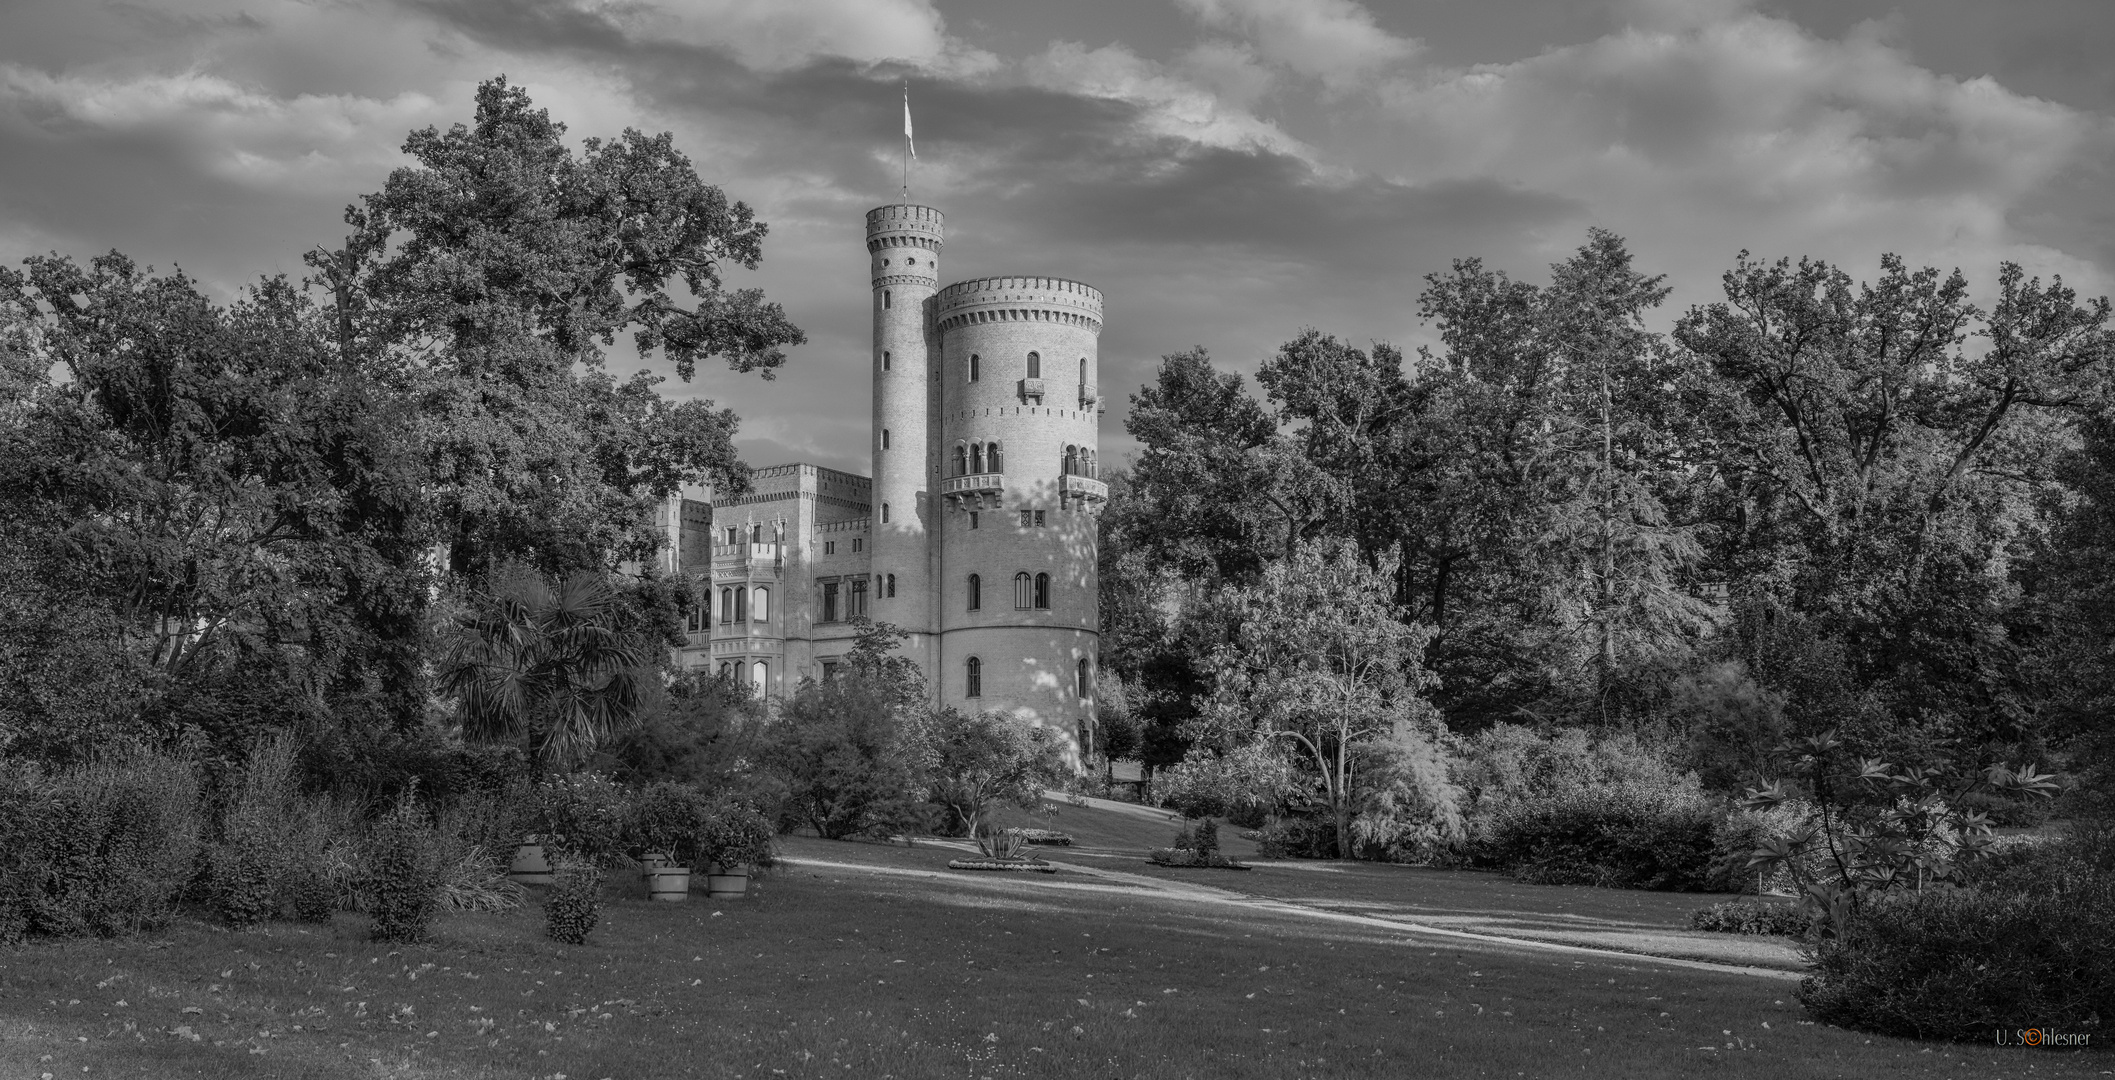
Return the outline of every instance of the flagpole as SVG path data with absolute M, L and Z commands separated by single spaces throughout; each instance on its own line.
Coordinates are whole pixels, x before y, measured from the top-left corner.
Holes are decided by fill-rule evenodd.
M 907 79 L 903 84 L 904 109 L 906 121 L 906 128 L 903 152 L 903 184 L 902 191 L 904 203 L 909 205 L 908 180 L 908 163 L 910 155 L 911 136 L 909 132 L 909 114 L 907 100 Z

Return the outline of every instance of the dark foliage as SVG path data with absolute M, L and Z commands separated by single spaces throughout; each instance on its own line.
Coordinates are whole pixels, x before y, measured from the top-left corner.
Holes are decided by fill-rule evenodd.
M 602 871 L 589 864 L 563 863 L 556 868 L 554 882 L 545 901 L 546 933 L 548 939 L 565 944 L 583 945 L 599 919 Z
M 1811 925 L 1811 919 L 1793 905 L 1747 901 L 1727 901 L 1696 910 L 1690 917 L 1691 929 L 1710 932 L 1757 935 L 1805 936 Z
M 1478 843 L 1478 859 L 1507 870 L 1521 880 L 1543 884 L 1579 884 L 1692 892 L 1707 887 L 1715 859 L 1714 832 L 1721 814 L 1705 802 L 1658 797 L 1648 792 L 1617 788 L 1563 792 L 1523 800 L 1500 811 Z
M 406 794 L 374 824 L 367 839 L 366 863 L 370 877 L 367 888 L 372 925 L 371 936 L 378 942 L 413 943 L 425 940 L 438 910 L 445 867 L 446 845 L 411 792 Z

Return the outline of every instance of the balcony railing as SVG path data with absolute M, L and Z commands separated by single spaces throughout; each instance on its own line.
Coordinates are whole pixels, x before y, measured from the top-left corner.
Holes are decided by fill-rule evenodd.
M 1090 409 L 1096 407 L 1099 400 L 1098 387 L 1091 385 L 1084 385 L 1079 388 L 1079 404 L 1082 409 Z
M 1004 491 L 1005 481 L 1004 473 L 989 472 L 947 478 L 942 481 L 940 492 L 943 498 L 951 499 L 963 496 L 976 496 L 985 493 L 999 494 Z
M 1104 482 L 1084 476 L 1066 474 L 1061 476 L 1061 490 L 1067 496 L 1093 502 L 1106 501 L 1108 494 L 1108 485 Z
M 765 562 L 776 563 L 784 558 L 784 545 L 771 542 L 754 543 L 750 542 L 740 542 L 733 544 L 714 544 L 712 550 L 714 562 L 718 565 Z
M 1020 379 L 1019 386 L 1019 393 L 1024 402 L 1033 399 L 1039 404 L 1044 396 L 1044 380 L 1037 378 Z

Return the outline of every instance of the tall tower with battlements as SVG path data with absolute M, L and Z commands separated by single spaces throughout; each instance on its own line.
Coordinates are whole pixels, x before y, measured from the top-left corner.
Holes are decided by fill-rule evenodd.
M 931 488 L 935 475 L 930 422 L 935 354 L 930 333 L 933 299 L 938 288 L 938 258 L 944 239 L 942 214 L 934 208 L 902 204 L 877 207 L 866 215 L 866 243 L 870 258 L 873 326 L 871 443 L 873 490 L 871 506 L 873 594 L 871 618 L 899 626 L 911 634 L 902 647 L 930 672 L 936 663 L 933 545 L 936 523 Z

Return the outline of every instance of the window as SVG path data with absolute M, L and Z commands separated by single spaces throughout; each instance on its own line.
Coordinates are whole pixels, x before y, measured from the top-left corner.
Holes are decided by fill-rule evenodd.
M 1078 451 L 1075 445 L 1067 445 L 1064 450 L 1061 468 L 1062 475 L 1076 475 L 1078 471 Z
M 971 466 L 970 473 L 981 474 L 985 472 L 985 456 L 983 444 L 977 444 L 971 448 Z
M 762 527 L 759 522 L 758 524 L 752 524 L 750 528 L 750 543 L 762 543 Z
M 737 587 L 732 590 L 734 605 L 734 622 L 748 622 L 747 603 L 746 603 L 748 591 L 745 587 Z
M 839 614 L 838 610 L 839 584 L 835 582 L 829 582 L 823 584 L 823 607 L 822 622 L 838 622 Z
M 1078 362 L 1079 372 L 1079 386 L 1084 389 L 1088 384 L 1088 365 L 1087 358 L 1081 357 Z
M 969 512 L 969 528 L 974 530 L 979 528 L 979 512 L 975 511 Z
M 973 354 L 969 357 L 967 369 L 967 378 L 969 382 L 975 382 L 979 380 L 980 372 L 980 358 L 977 354 Z
M 1031 379 L 1037 379 L 1041 377 L 1040 368 L 1040 357 L 1038 352 L 1031 351 L 1027 355 L 1027 377 Z
M 891 434 L 889 429 L 883 428 L 881 434 L 881 448 L 885 450 L 891 448 Z
M 1014 605 L 1016 609 L 1028 609 L 1031 605 L 1033 597 L 1032 590 L 1033 586 L 1031 577 L 1027 572 L 1023 571 L 1016 574 L 1014 578 Z
M 960 476 L 967 474 L 967 452 L 965 446 L 958 444 L 954 449 L 953 465 L 953 475 Z
M 883 297 L 883 305 L 884 309 L 889 309 L 891 306 L 891 298 L 889 290 L 884 290 Z
M 1046 573 L 1038 573 L 1034 579 L 1034 607 L 1038 609 L 1048 609 L 1050 605 L 1050 576 Z
M 894 598 L 896 595 L 896 580 L 893 574 L 886 575 L 885 597 Z
M 881 519 L 882 523 L 888 523 L 890 520 L 890 507 L 888 503 L 883 503 L 881 509 Z
M 738 528 L 730 526 L 725 529 L 725 544 L 732 545 L 739 543 L 739 537 Z
M 856 553 L 863 550 L 863 538 L 854 538 L 852 541 L 852 551 Z
M 1035 511 L 1031 510 L 1023 510 L 1021 513 L 1021 527 L 1025 529 L 1035 524 Z
M 822 661 L 821 667 L 822 671 L 822 680 L 826 682 L 835 680 L 839 664 L 836 661 Z
M 891 370 L 891 356 L 890 352 L 885 350 L 882 356 L 882 367 L 884 371 Z
M 1076 670 L 1076 694 L 1083 699 L 1090 699 L 1092 685 L 1089 659 L 1082 658 L 1077 661 Z
M 752 590 L 751 608 L 754 619 L 759 622 L 766 622 L 769 618 L 769 590 L 765 587 L 757 587 Z
M 718 664 L 717 673 L 719 678 L 725 679 L 729 677 L 732 671 L 732 666 L 731 662 L 723 661 Z
M 707 605 L 700 604 L 692 607 L 686 615 L 686 632 L 695 633 L 709 625 L 709 614 Z
M 756 690 L 759 694 L 768 693 L 769 668 L 767 662 L 759 660 L 754 662 L 751 667 L 752 681 Z
M 989 443 L 987 455 L 989 471 L 995 473 L 1000 473 L 1004 471 L 1002 464 L 1001 451 L 1001 444 L 997 442 Z
M 982 664 L 980 658 L 972 656 L 966 661 L 966 676 L 965 697 L 981 697 L 981 674 Z
M 861 617 L 867 615 L 867 580 L 862 577 L 852 583 L 851 587 L 848 617 Z
M 824 546 L 824 555 L 834 555 L 836 550 L 836 541 L 825 541 Z
M 732 590 L 728 588 L 720 588 L 720 621 L 724 624 L 732 622 L 734 615 L 734 606 L 732 596 Z
M 975 573 L 968 576 L 968 598 L 967 609 L 971 611 L 981 610 L 981 577 Z
M 1045 510 L 1038 509 L 1033 511 L 1033 525 L 1039 528 L 1045 526 Z

